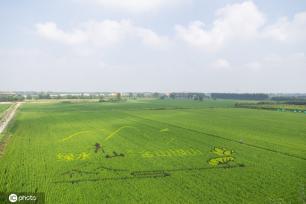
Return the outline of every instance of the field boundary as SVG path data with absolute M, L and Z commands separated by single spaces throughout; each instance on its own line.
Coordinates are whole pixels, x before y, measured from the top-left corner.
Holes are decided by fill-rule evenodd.
M 12 103 L 10 104 L 9 105 L 1 114 L 0 112 L 0 122 L 2 121 L 2 117 L 3 119 L 5 115 L 6 115 L 9 110 L 10 109 L 15 105 Z
M 306 158 L 296 155 L 285 152 L 280 151 L 271 149 L 266 147 L 255 145 L 248 143 L 243 143 L 240 141 L 233 139 L 232 139 L 218 135 L 208 133 L 190 128 L 188 128 L 176 125 L 169 123 L 146 118 L 136 115 L 135 115 L 125 112 L 127 114 L 131 116 L 145 120 L 147 120 L 159 123 L 166 124 L 170 126 L 187 130 L 198 133 L 213 137 L 229 141 L 234 142 L 239 144 L 244 145 L 258 149 L 259 149 L 276 153 L 295 158 L 299 159 L 306 160 Z
M 6 111 L 2 116 L 0 120 L 0 134 L 4 131 L 9 124 L 10 122 L 14 117 L 16 112 L 21 105 L 23 103 L 18 102 L 9 107 Z
M 2 136 L 0 139 L 0 158 L 4 155 L 5 149 L 9 142 L 9 140 L 11 136 L 9 132 L 7 130 L 10 125 L 14 122 L 16 114 L 18 110 L 18 109 L 21 105 L 21 103 L 18 103 L 14 104 L 7 109 L 5 115 L 4 113 L 4 117 L 7 117 L 5 123 L 0 123 L 0 134 L 2 134 Z M 0 122 L 2 122 L 3 118 L 2 117 Z M 8 110 L 11 109 L 13 110 Z

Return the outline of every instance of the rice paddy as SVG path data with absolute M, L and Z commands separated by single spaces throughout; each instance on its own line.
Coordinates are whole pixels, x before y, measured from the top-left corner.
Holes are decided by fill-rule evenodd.
M 23 104 L 7 132 L 11 136 L 0 160 L 0 192 L 45 192 L 46 203 L 301 203 L 305 202 L 306 164 L 306 114 L 250 109 L 239 109 L 234 107 L 235 101 L 210 100 L 198 101 L 172 100 L 138 100 L 119 103 L 76 103 Z

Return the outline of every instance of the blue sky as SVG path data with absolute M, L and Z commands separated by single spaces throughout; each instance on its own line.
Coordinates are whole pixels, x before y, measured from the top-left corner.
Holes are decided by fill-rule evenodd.
M 271 0 L 246 1 L 160 0 L 143 1 L 139 0 L 59 0 L 49 1 L 14 0 L 0 2 L 0 79 L 0 91 L 18 90 L 83 91 L 166 91 L 237 92 L 306 92 L 306 1 L 293 0 L 289 1 Z

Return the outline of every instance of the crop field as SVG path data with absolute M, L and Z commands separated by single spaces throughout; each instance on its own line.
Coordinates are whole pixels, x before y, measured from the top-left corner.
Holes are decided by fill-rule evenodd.
M 184 100 L 132 100 L 127 102 L 109 103 L 73 103 L 23 104 L 18 111 L 15 119 L 5 134 L 10 136 L 0 160 L 0 192 L 43 192 L 47 203 L 251 203 L 304 203 L 306 198 L 306 114 L 301 114 L 253 109 L 234 108 L 235 101 L 221 100 L 188 101 Z
M 9 108 L 10 104 L 0 104 L 0 118 L 1 116 L 6 109 Z

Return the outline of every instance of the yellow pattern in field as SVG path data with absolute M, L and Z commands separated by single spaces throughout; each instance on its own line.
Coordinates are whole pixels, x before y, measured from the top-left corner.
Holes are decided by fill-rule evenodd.
M 138 129 L 132 126 L 123 126 L 119 128 L 107 136 L 104 140 L 105 141 L 109 140 L 110 139 L 117 134 L 122 130 L 126 128 L 130 128 L 135 129 L 138 131 Z
M 57 160 L 60 161 L 69 161 L 82 160 L 86 160 L 90 159 L 90 153 L 84 152 L 80 152 L 82 153 L 73 154 L 75 153 L 58 153 L 57 156 Z
M 84 131 L 80 131 L 72 134 L 60 140 L 60 142 L 64 142 L 73 138 L 74 137 L 84 133 L 95 132 L 100 131 L 98 130 L 86 130 Z M 100 129 L 102 131 L 106 131 L 104 129 Z
M 90 131 L 82 131 L 78 132 L 68 136 L 61 140 L 63 142 L 68 140 L 78 135 L 85 133 L 92 132 Z
M 210 152 L 218 156 L 219 157 L 209 159 L 208 162 L 211 166 L 216 166 L 220 165 L 227 164 L 235 160 L 235 158 L 231 155 L 235 152 L 233 150 L 229 150 L 223 147 L 214 147 Z
M 203 155 L 203 154 L 200 150 L 191 148 L 187 148 L 189 149 L 173 149 L 159 150 L 147 151 L 141 152 L 141 156 L 144 158 L 162 157 L 181 157 L 192 156 L 196 156 Z
M 222 147 L 214 147 L 211 151 L 211 153 L 213 153 L 219 156 L 230 156 L 235 152 L 232 150 L 228 150 Z
M 139 131 L 138 129 L 132 126 L 123 126 L 114 131 L 109 134 L 104 140 L 105 141 L 107 141 L 113 137 L 117 134 L 124 129 L 129 128 L 134 129 L 138 131 Z M 71 139 L 76 136 L 80 135 L 81 134 L 92 132 L 96 132 L 96 130 L 86 130 L 84 131 L 80 131 L 72 134 L 60 140 L 60 142 L 64 142 Z M 102 129 L 100 130 L 104 131 L 106 130 Z
M 225 156 L 227 157 L 223 157 L 213 158 L 208 161 L 208 162 L 210 165 L 215 166 L 222 164 L 226 164 L 230 162 L 230 161 L 234 161 L 234 157 L 230 156 Z
M 170 130 L 167 128 L 163 128 L 165 129 L 161 129 L 160 132 L 168 132 Z

